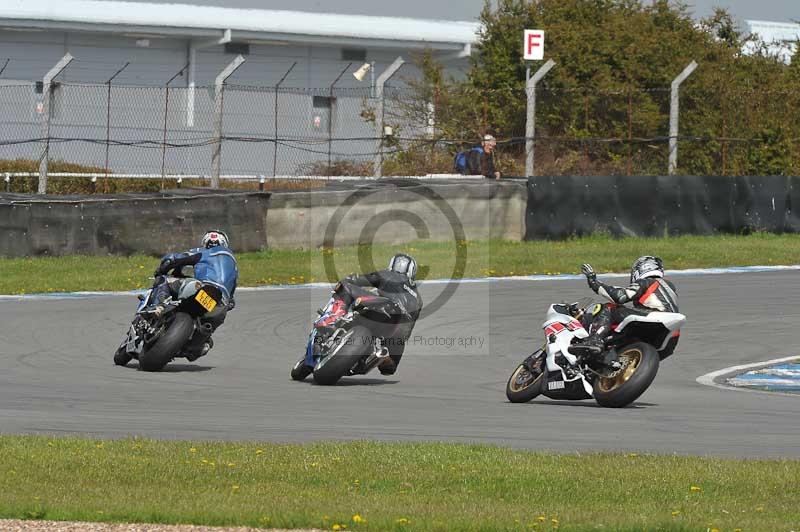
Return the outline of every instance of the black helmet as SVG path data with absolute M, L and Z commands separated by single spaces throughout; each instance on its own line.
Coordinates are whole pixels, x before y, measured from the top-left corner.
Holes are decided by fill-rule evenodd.
M 210 230 L 205 233 L 201 241 L 201 246 L 206 249 L 218 246 L 229 247 L 229 240 L 227 236 L 223 231 L 217 230 Z
M 402 253 L 398 253 L 389 261 L 389 269 L 396 272 L 406 275 L 410 280 L 414 280 L 417 272 L 417 263 L 411 256 Z
M 631 270 L 631 283 L 635 283 L 646 278 L 663 278 L 664 276 L 663 260 L 658 257 L 650 256 L 642 256 L 633 263 Z

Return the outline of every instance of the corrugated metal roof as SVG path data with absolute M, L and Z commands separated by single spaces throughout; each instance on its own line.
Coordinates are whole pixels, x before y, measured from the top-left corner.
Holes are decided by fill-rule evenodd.
M 752 20 L 748 20 L 746 23 L 749 32 L 759 38 L 767 47 L 770 53 L 775 55 L 780 58 L 785 62 L 790 63 L 795 50 L 796 44 L 800 39 L 800 24 Z M 753 45 L 745 46 L 745 51 L 752 52 L 757 48 Z
M 15 27 L 29 22 L 32 26 L 49 27 L 58 23 L 72 23 L 85 25 L 208 30 L 223 30 L 293 36 L 302 35 L 314 37 L 443 43 L 465 45 L 477 42 L 478 23 L 377 16 L 360 16 L 275 10 L 225 8 L 182 4 L 159 4 L 105 0 L 3 0 L 0 4 L 0 26 L 14 22 Z

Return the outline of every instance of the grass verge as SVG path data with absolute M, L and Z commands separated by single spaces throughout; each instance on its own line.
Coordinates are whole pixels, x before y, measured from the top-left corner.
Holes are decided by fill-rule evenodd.
M 670 238 L 632 238 L 616 239 L 606 236 L 596 236 L 560 241 L 515 242 L 494 240 L 458 244 L 452 243 L 419 242 L 395 246 L 385 245 L 341 247 L 334 250 L 273 250 L 239 255 L 240 286 L 275 284 L 295 284 L 318 281 L 336 281 L 334 277 L 368 269 L 371 265 L 381 269 L 392 254 L 401 250 L 413 254 L 421 264 L 421 271 L 428 279 L 453 277 L 456 253 L 466 253 L 465 277 L 577 273 L 582 262 L 590 262 L 601 272 L 625 272 L 635 258 L 644 254 L 656 254 L 663 258 L 668 268 L 676 269 L 706 267 L 791 264 L 797 263 L 800 256 L 800 235 L 755 234 L 747 236 L 689 236 Z M 0 259 L 0 267 L 4 274 L 0 279 L 0 294 L 15 294 L 88 290 L 126 290 L 150 286 L 148 278 L 158 263 L 158 258 L 143 256 L 117 257 L 70 256 L 15 259 Z M 323 259 L 326 255 L 335 265 L 335 275 L 327 276 Z
M 759 461 L 631 454 L 579 454 L 561 455 L 516 451 L 497 447 L 426 443 L 396 444 L 366 442 L 296 445 L 159 441 L 136 439 L 108 441 L 27 436 L 4 436 L 0 438 L 0 518 L 15 518 L 121 522 L 185 523 L 203 525 L 372 530 L 646 530 L 796 530 L 800 523 L 797 484 L 800 473 L 800 461 Z

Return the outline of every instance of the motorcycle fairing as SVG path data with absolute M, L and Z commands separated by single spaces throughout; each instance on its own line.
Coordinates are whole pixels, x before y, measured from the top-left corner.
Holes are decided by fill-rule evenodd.
M 572 377 L 568 377 L 563 367 L 556 362 L 556 356 L 563 356 L 567 364 L 571 365 L 577 363 L 577 357 L 568 352 L 574 338 L 588 338 L 588 333 L 581 323 L 568 314 L 559 311 L 564 305 L 551 305 L 547 313 L 543 327 L 547 341 L 547 355 L 546 359 L 547 375 L 547 382 L 545 386 L 545 394 L 549 397 L 551 382 L 564 382 L 564 388 L 553 389 L 554 394 L 566 399 L 575 396 L 581 396 L 585 393 L 592 397 L 592 387 L 582 374 Z M 563 394 L 559 391 L 563 389 Z

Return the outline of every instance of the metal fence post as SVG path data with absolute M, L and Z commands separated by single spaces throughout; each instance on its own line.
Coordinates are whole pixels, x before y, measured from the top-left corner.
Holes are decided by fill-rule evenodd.
M 327 165 L 328 173 L 331 174 L 332 162 L 332 153 L 333 131 L 334 105 L 335 98 L 334 95 L 334 87 L 345 73 L 351 68 L 352 63 L 349 63 L 340 73 L 337 78 L 333 81 L 329 87 L 328 128 L 328 154 Z
M 378 142 L 378 146 L 373 165 L 373 172 L 375 177 L 382 177 L 383 154 L 382 150 L 384 134 L 384 120 L 385 104 L 384 87 L 386 82 L 402 67 L 405 62 L 402 57 L 397 57 L 393 63 L 377 78 L 376 85 L 376 97 L 378 105 L 378 111 L 376 114 L 376 127 Z
M 238 55 L 217 77 L 215 81 L 215 98 L 214 121 L 214 139 L 212 157 L 211 188 L 219 188 L 220 184 L 221 154 L 222 133 L 223 119 L 223 101 L 224 85 L 226 81 L 245 61 L 243 55 Z
M 290 74 L 297 64 L 296 60 L 275 86 L 274 115 L 274 139 L 273 162 L 272 178 L 276 177 L 277 167 L 277 158 L 279 138 L 278 132 L 279 128 L 279 123 L 278 116 L 279 106 L 278 99 L 280 86 Z
M 531 78 L 526 74 L 527 115 L 526 122 L 526 176 L 533 176 L 535 168 L 534 146 L 535 128 L 536 92 L 536 84 L 557 64 L 552 60 L 548 60 Z
M 169 98 L 170 92 L 170 85 L 176 78 L 180 76 L 189 68 L 189 63 L 165 83 L 165 99 L 163 128 L 162 145 L 161 177 L 161 189 L 163 190 L 165 185 L 166 165 L 167 139 L 168 127 Z
M 110 77 L 106 83 L 107 87 L 106 139 L 105 154 L 105 163 L 104 170 L 105 168 L 104 192 L 107 192 L 108 182 L 110 151 L 111 114 L 111 107 L 112 85 L 113 80 L 123 71 L 129 66 L 130 62 L 126 62 L 123 66 Z
M 671 176 L 676 174 L 678 162 L 678 147 L 679 125 L 679 90 L 681 85 L 694 71 L 698 65 L 696 61 L 692 61 L 683 71 L 680 75 L 673 80 L 671 86 L 670 123 L 669 152 L 668 174 Z
M 38 194 L 45 194 L 47 189 L 49 154 L 50 133 L 51 117 L 51 97 L 52 95 L 51 86 L 53 79 L 61 73 L 69 64 L 73 60 L 73 56 L 68 53 L 43 77 L 42 138 L 44 143 L 41 154 L 39 167 Z

